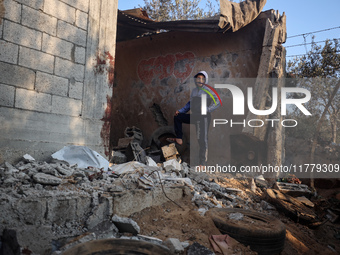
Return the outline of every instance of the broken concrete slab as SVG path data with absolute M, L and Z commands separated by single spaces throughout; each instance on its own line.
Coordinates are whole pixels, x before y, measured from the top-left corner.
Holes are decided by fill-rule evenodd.
M 167 170 L 167 168 L 172 169 L 170 168 L 180 171 L 182 170 L 182 166 L 181 165 L 177 160 L 178 159 L 170 159 L 168 160 L 163 163 L 163 167 Z
M 130 233 L 134 235 L 135 235 L 139 234 L 140 230 L 140 228 L 136 222 L 130 218 L 120 217 L 118 215 L 114 215 L 111 220 L 116 226 L 121 233 Z
M 38 173 L 33 176 L 34 181 L 36 181 L 38 183 L 45 185 L 58 185 L 63 181 L 60 178 L 53 176 L 49 174 L 42 173 Z

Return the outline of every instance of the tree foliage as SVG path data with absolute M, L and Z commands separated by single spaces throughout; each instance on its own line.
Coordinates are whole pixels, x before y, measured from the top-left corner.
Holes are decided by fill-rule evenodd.
M 310 118 L 301 115 L 295 116 L 309 125 L 303 125 L 294 130 L 289 130 L 290 135 L 298 136 L 306 138 L 312 138 L 310 136 L 316 128 L 316 121 L 318 121 L 327 104 L 330 103 L 328 108 L 326 109 L 327 113 L 326 117 L 323 121 L 324 124 L 319 132 L 320 134 L 319 139 L 326 140 L 336 143 L 337 141 L 337 133 L 339 128 L 340 110 L 340 92 L 336 93 L 334 98 L 330 102 L 331 96 L 339 81 L 340 75 L 340 46 L 338 40 L 327 40 L 324 46 L 320 46 L 313 42 L 311 49 L 307 54 L 288 63 L 288 73 L 291 77 L 304 78 L 298 82 L 299 86 L 307 88 L 311 93 L 312 97 L 309 103 L 305 105 L 314 116 Z M 308 132 L 304 132 L 303 128 L 307 128 Z
M 150 18 L 159 21 L 189 20 L 201 19 L 211 17 L 217 15 L 219 12 L 219 0 L 205 0 L 205 7 L 201 8 L 201 0 L 144 0 L 144 6 L 141 6 L 148 14 Z

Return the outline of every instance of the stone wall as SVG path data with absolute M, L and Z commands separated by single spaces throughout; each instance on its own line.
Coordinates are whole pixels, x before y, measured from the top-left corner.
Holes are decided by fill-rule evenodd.
M 109 113 L 112 90 L 109 75 L 113 68 L 115 48 L 117 8 L 118 0 L 0 0 L 0 152 L 0 163 L 4 161 L 14 161 L 27 152 L 37 159 L 45 159 L 67 144 L 84 145 L 88 146 L 102 154 L 108 153 L 108 124 L 105 118 Z

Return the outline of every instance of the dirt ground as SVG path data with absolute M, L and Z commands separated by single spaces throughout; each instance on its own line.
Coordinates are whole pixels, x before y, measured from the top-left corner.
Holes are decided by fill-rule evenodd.
M 182 208 L 170 201 L 160 206 L 147 208 L 140 212 L 134 214 L 132 217 L 139 225 L 141 229 L 141 234 L 158 238 L 162 240 L 169 238 L 177 238 L 182 242 L 187 241 L 191 244 L 197 242 L 211 249 L 212 249 L 208 239 L 209 235 L 217 235 L 221 233 L 215 226 L 211 218 L 205 216 L 201 216 L 198 211 L 198 207 L 192 202 L 190 197 L 185 197 L 180 201 L 176 201 Z M 286 239 L 284 249 L 280 255 L 303 254 L 340 254 L 340 238 L 335 234 L 340 233 L 340 223 L 335 223 L 327 222 L 315 229 L 311 229 L 304 225 L 295 222 L 278 212 L 275 212 L 286 227 Z M 247 184 L 233 180 L 233 187 L 241 188 L 251 197 L 256 200 L 255 196 L 244 186 Z M 233 251 L 236 254 L 257 254 L 249 251 L 247 247 L 240 245 L 237 249 Z M 329 197 L 334 195 L 336 191 L 331 192 L 326 190 L 320 193 L 325 194 Z

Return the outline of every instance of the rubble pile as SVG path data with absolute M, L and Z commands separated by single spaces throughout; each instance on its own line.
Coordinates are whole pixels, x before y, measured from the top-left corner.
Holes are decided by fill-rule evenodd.
M 213 254 L 208 240 L 228 240 L 231 237 L 217 236 L 213 239 L 208 236 L 221 234 L 209 217 L 209 211 L 213 208 L 235 208 L 259 212 L 270 217 L 281 218 L 287 225 L 292 219 L 311 228 L 323 225 L 322 218 L 329 218 L 333 224 L 338 220 L 338 212 L 331 204 L 327 203 L 327 211 L 318 208 L 310 209 L 315 205 L 310 199 L 313 195 L 306 185 L 300 184 L 295 178 L 293 183 L 277 182 L 271 190 L 262 175 L 255 178 L 248 178 L 239 174 L 234 175 L 217 173 L 213 175 L 198 171 L 180 159 L 173 143 L 162 148 L 165 161 L 159 164 L 146 155 L 138 157 L 141 162 L 120 160 L 127 155 L 118 153 L 119 163 L 113 164 L 107 169 L 93 166 L 82 168 L 62 160 L 54 159 L 50 162 L 38 162 L 28 155 L 24 155 L 22 161 L 13 165 L 7 162 L 0 165 L 0 204 L 2 209 L 0 213 L 0 232 L 2 236 L 0 250 L 12 245 L 6 243 L 6 233 L 16 234 L 21 250 L 33 254 L 60 254 L 76 245 L 91 241 L 115 238 L 144 241 L 167 247 L 169 251 L 178 254 L 195 254 L 195 249 L 204 250 L 206 254 Z M 159 226 L 181 219 L 189 222 L 178 222 L 179 226 L 174 225 L 173 229 L 182 228 L 181 234 L 165 234 Z M 234 213 L 228 219 L 236 221 L 245 221 L 246 225 L 258 228 L 262 225 L 240 213 Z M 229 248 L 234 252 L 241 251 L 245 254 L 257 254 L 233 239 L 234 248 Z M 309 217 L 306 222 L 302 221 L 304 213 L 308 213 Z M 164 204 L 173 205 L 167 209 L 163 208 Z M 216 243 L 222 248 L 227 244 Z M 283 212 L 287 218 L 278 212 Z M 197 224 L 196 230 L 192 224 Z M 17 246 L 11 250 L 18 250 Z M 158 208 L 153 211 L 149 208 Z

